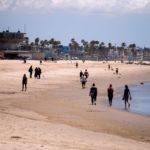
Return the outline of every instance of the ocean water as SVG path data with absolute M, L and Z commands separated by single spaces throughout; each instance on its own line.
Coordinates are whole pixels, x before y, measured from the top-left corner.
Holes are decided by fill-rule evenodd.
M 133 86 L 129 86 L 130 92 L 131 92 L 132 100 L 130 102 L 130 109 L 127 110 L 130 112 L 132 112 L 148 116 L 150 117 L 150 82 L 147 82 L 147 83 L 135 85 Z M 113 107 L 119 108 L 120 109 L 124 109 L 124 100 L 123 102 L 122 97 L 118 98 L 113 100 Z M 122 94 L 123 96 L 124 89 L 121 89 Z

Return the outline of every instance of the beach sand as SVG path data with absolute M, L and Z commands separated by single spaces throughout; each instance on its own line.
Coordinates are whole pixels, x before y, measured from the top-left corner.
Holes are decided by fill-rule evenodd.
M 125 110 L 118 110 L 114 108 L 109 108 L 107 100 L 107 89 L 110 83 L 112 84 L 115 92 L 115 97 L 124 94 L 119 92 L 122 87 L 126 84 L 130 85 L 147 81 L 150 81 L 150 70 L 149 66 L 130 64 L 126 64 L 110 62 L 111 66 L 113 67 L 114 71 L 107 70 L 108 63 L 87 61 L 84 63 L 78 61 L 80 67 L 75 67 L 75 61 L 71 62 L 69 61 L 45 62 L 41 65 L 38 61 L 27 60 L 27 64 L 23 64 L 23 61 L 9 60 L 0 60 L 0 84 L 1 82 L 0 91 L 0 150 L 24 150 L 28 149 L 33 150 L 39 149 L 43 150 L 56 149 L 69 149 L 80 150 L 84 149 L 88 150 L 101 150 L 99 149 L 108 150 L 142 150 L 140 149 L 149 150 L 150 148 L 150 118 L 142 115 L 135 114 Z M 98 90 L 97 105 L 92 107 L 89 95 L 89 90 L 93 82 L 95 83 Z M 28 69 L 32 64 L 33 68 L 40 66 L 42 70 L 42 74 L 41 79 L 30 79 L 29 76 Z M 79 78 L 79 71 L 87 69 L 90 75 L 85 89 L 82 89 Z M 24 73 L 26 73 L 28 77 L 28 88 L 26 92 L 21 91 L 21 81 Z M 119 75 L 115 74 L 115 68 L 119 68 Z

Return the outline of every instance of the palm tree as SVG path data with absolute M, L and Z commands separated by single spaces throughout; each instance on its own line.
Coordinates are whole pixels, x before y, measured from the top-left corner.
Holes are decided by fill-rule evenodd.
M 126 53 L 127 56 L 127 49 L 125 49 L 126 45 L 127 44 L 123 42 L 123 44 L 122 42 L 120 46 L 116 46 L 115 48 L 117 53 L 118 52 L 117 56 L 118 54 L 117 58 L 121 60 L 122 62 Z
M 44 48 L 44 41 L 42 40 L 41 39 L 40 44 L 41 48 Z
M 31 42 L 30 45 L 33 46 L 34 46 L 34 42 Z
M 38 38 L 39 37 L 35 38 L 35 45 L 37 51 L 38 48 L 40 39 Z
M 49 44 L 52 45 L 52 49 L 53 48 L 53 44 L 55 40 L 56 39 L 52 38 L 49 40 Z
M 121 42 L 121 47 L 124 49 L 126 47 L 126 43 L 124 41 L 122 44 Z
M 44 46 L 46 46 L 47 47 L 49 42 L 47 41 L 49 40 L 44 40 Z
M 72 38 L 69 44 L 70 50 L 71 55 L 77 55 L 79 49 L 79 45 L 77 41 L 73 38 Z
M 89 44 L 87 40 L 86 42 L 83 38 L 81 41 L 81 42 L 83 46 L 84 52 L 88 52 Z
M 104 58 L 108 57 L 108 48 L 105 47 L 105 43 L 103 42 L 102 41 L 99 45 L 98 51 L 99 49 L 99 54 L 101 57 L 101 58 L 105 59 Z
M 95 41 L 93 39 L 91 42 L 90 40 L 89 49 L 88 53 L 89 51 L 89 55 L 93 54 L 95 49 Z
M 31 49 L 32 50 L 34 50 L 34 42 L 32 42 L 30 43 Z
M 48 41 L 48 45 L 49 43 L 52 47 L 53 51 L 55 51 L 57 54 L 58 56 L 60 53 L 59 46 L 61 45 L 61 41 L 58 41 L 53 38 L 52 38 Z
M 61 44 L 61 42 L 59 41 L 54 41 L 53 44 L 53 49 L 54 47 L 56 54 L 57 52 L 58 57 L 60 55 L 60 51 L 59 47 Z
M 103 42 L 101 42 L 100 45 L 101 48 L 104 48 L 105 47 L 105 43 Z
M 108 48 L 111 49 L 112 49 L 112 43 L 108 43 Z
M 92 40 L 91 42 L 90 40 L 89 47 L 89 55 L 96 53 L 97 53 L 98 45 L 99 45 L 99 41 Z
M 40 39 L 38 38 L 39 37 L 35 38 L 35 45 L 38 46 L 39 44 Z

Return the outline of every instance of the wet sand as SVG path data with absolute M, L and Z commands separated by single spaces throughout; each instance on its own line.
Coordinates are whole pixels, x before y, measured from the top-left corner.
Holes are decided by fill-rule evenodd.
M 150 117 L 150 82 L 144 82 L 146 83 L 135 84 L 137 85 L 130 86 L 130 91 L 132 96 L 132 100 L 130 101 L 129 102 L 131 107 L 127 110 L 134 113 L 136 113 Z M 122 101 L 122 97 L 118 97 L 120 98 L 114 100 L 113 102 L 113 106 L 115 106 L 115 107 L 123 110 L 125 106 L 123 105 L 125 105 L 123 99 Z M 124 89 L 120 89 L 120 92 L 123 93 Z
M 50 62 L 44 62 L 41 66 L 38 61 L 27 61 L 27 64 L 23 64 L 22 61 L 16 61 L 0 60 L 0 72 L 1 76 L 0 81 L 1 85 L 0 90 L 0 122 L 2 125 L 0 128 L 2 134 L 0 137 L 0 145 L 4 150 L 7 149 L 19 148 L 24 149 L 30 148 L 31 149 L 73 149 L 121 149 L 119 150 L 128 149 L 143 149 L 147 150 L 150 149 L 150 118 L 125 111 L 121 111 L 113 108 L 109 108 L 107 101 L 107 89 L 110 83 L 112 84 L 115 91 L 115 96 L 119 96 L 119 88 L 123 87 L 126 83 L 130 85 L 146 81 L 150 81 L 150 71 L 149 66 L 123 64 L 110 62 L 111 65 L 114 69 L 113 71 L 108 70 L 106 63 L 98 62 L 84 62 L 86 63 L 79 62 L 79 67 L 75 69 L 75 62 L 70 63 L 69 61 L 60 61 L 56 63 Z M 42 74 L 41 79 L 29 79 L 28 67 L 33 64 L 33 68 L 40 66 L 42 69 Z M 89 90 L 93 82 L 95 82 L 98 89 L 97 105 L 92 107 L 89 95 Z M 85 89 L 82 89 L 79 79 L 79 74 L 80 70 L 83 70 L 88 69 L 90 76 Z M 27 92 L 21 92 L 21 80 L 24 73 L 28 74 L 28 87 Z M 119 68 L 119 75 L 115 74 L 115 68 Z

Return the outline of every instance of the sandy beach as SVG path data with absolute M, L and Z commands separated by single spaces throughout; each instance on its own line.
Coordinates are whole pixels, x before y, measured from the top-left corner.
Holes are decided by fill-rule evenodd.
M 0 85 L 0 146 L 0 150 L 50 150 L 67 150 L 130 150 L 150 150 L 150 117 L 148 117 L 130 112 L 126 110 L 120 110 L 108 107 L 107 93 L 107 89 L 110 83 L 113 85 L 115 97 L 122 95 L 119 91 L 125 84 L 132 85 L 143 82 L 150 81 L 150 67 L 145 65 L 125 64 L 118 62 L 110 62 L 111 66 L 114 70 L 107 70 L 108 63 L 87 61 L 84 63 L 78 60 L 79 66 L 77 69 L 75 66 L 76 61 L 61 61 L 55 62 L 47 61 L 40 65 L 39 61 L 27 60 L 27 64 L 23 64 L 23 61 L 15 60 L 0 60 Z M 89 91 L 92 83 L 95 83 L 98 90 L 97 105 L 92 107 L 89 95 Z M 41 79 L 29 78 L 28 68 L 32 65 L 34 69 L 36 67 L 41 67 L 42 71 Z M 79 72 L 84 70 L 87 69 L 90 75 L 85 89 L 82 89 L 79 78 Z M 26 92 L 21 91 L 21 81 L 24 73 L 26 73 L 28 77 L 28 88 Z M 119 68 L 119 75 L 115 74 L 115 68 Z

